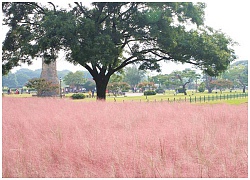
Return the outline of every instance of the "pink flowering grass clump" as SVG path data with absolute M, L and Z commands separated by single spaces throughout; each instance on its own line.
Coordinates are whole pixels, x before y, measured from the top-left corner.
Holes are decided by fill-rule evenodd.
M 195 178 L 203 177 L 220 178 L 248 177 L 248 113 L 247 104 L 239 105 L 228 105 L 224 104 L 210 105 L 195 105 L 184 103 L 169 103 L 165 102 L 151 103 L 139 103 L 75 102 L 70 100 L 47 98 L 2 98 L 2 177 L 19 177 L 23 178 L 32 177 L 92 177 L 107 178 L 111 177 L 140 178 L 149 177 L 180 178 L 184 177 Z

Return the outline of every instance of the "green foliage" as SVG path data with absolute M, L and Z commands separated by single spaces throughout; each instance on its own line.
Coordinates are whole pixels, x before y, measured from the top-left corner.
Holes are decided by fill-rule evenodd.
M 233 82 L 234 87 L 243 87 L 243 92 L 246 86 L 248 86 L 248 61 L 238 61 L 234 63 L 233 63 L 228 70 L 227 70 L 220 76 L 224 79 L 225 79 L 229 80 Z
M 167 74 L 162 75 L 164 74 L 159 74 L 150 78 L 153 80 L 151 81 L 155 82 L 155 83 L 160 85 L 164 87 L 169 87 L 169 86 L 165 84 L 167 83 L 169 78 Z
M 174 71 L 172 74 L 173 78 L 174 77 L 173 79 L 177 85 L 182 85 L 182 86 L 192 82 L 199 76 L 195 71 L 188 68 L 184 69 L 186 70 L 180 71 Z
M 66 56 L 66 60 L 75 64 L 79 64 L 86 68 L 91 74 L 96 82 L 97 90 L 97 96 L 105 100 L 105 92 L 110 76 L 130 64 L 137 64 L 142 71 L 147 69 L 160 71 L 160 61 L 172 61 L 176 62 L 189 63 L 197 66 L 210 75 L 216 75 L 224 71 L 232 60 L 236 58 L 232 47 L 235 43 L 223 33 L 203 25 L 205 3 L 179 2 L 96 2 L 92 4 L 91 8 L 84 7 L 80 3 L 76 3 L 66 10 L 59 9 L 55 6 L 51 8 L 54 4 L 50 2 L 48 5 L 42 5 L 38 3 L 14 3 L 3 3 L 3 14 L 4 18 L 3 23 L 11 27 L 3 43 L 2 71 L 4 75 L 11 69 L 21 63 L 31 63 L 35 57 L 42 57 L 48 62 L 55 60 L 60 50 L 65 50 Z M 196 29 L 188 30 L 185 25 L 191 24 L 197 27 Z M 126 58 L 122 55 L 126 53 Z
M 92 81 L 86 81 L 83 85 L 83 87 L 87 88 L 85 89 L 89 91 L 90 90 L 94 89 L 96 86 L 96 84 Z
M 85 95 L 81 93 L 76 93 L 72 95 L 71 98 L 74 99 L 84 99 L 85 97 Z
M 129 90 L 130 89 L 130 85 L 128 83 L 124 82 L 112 82 L 114 83 L 109 83 L 107 87 L 109 89 L 107 90 L 116 91 L 120 91 L 125 92 Z
M 41 73 L 41 69 L 33 70 L 31 70 L 26 68 L 22 68 L 13 73 L 10 72 L 6 75 L 2 76 L 2 86 L 17 88 L 18 87 L 23 87 L 27 83 L 29 79 L 38 78 L 40 77 Z M 63 70 L 61 71 L 57 71 L 57 76 L 62 78 L 63 79 L 67 74 L 71 72 L 72 71 L 67 70 Z M 88 78 L 88 79 L 92 78 L 88 71 L 82 71 L 84 75 L 84 77 Z M 85 87 L 85 84 L 84 85 Z M 95 88 L 95 85 L 94 86 Z
M 159 88 L 154 91 L 159 94 L 162 93 L 164 94 L 165 92 L 165 90 L 161 88 Z
M 72 71 L 68 70 L 65 69 L 61 71 L 57 71 L 57 77 L 61 77 L 63 80 L 64 78 L 67 74 L 71 72 Z
M 186 91 L 186 89 L 180 88 L 176 89 L 178 90 L 178 93 L 185 93 Z
M 211 81 L 211 84 L 218 89 L 220 89 L 221 92 L 223 89 L 229 88 L 228 89 L 232 87 L 233 85 L 233 83 L 231 81 L 222 79 L 219 79 Z
M 2 85 L 7 87 L 14 88 L 12 87 L 17 87 L 18 85 L 17 79 L 15 74 L 11 73 L 7 74 L 9 75 L 2 76 Z
M 124 72 L 117 72 L 113 74 L 112 74 L 109 81 L 110 83 L 119 82 L 123 82 L 124 76 Z
M 76 71 L 75 73 L 71 72 L 68 73 L 64 78 L 65 85 L 66 84 L 72 86 L 77 86 L 81 85 L 85 83 L 84 73 L 81 71 Z
M 29 78 L 27 75 L 23 74 L 16 74 L 16 78 L 18 83 L 18 87 L 22 87 L 28 82 Z
M 150 91 L 144 91 L 144 96 L 155 95 L 156 95 L 156 92 L 154 91 L 148 90 Z
M 139 69 L 135 66 L 131 66 L 133 67 L 129 67 L 125 68 L 125 74 L 124 72 L 125 78 L 124 76 L 124 81 L 131 85 L 133 87 L 142 81 L 145 76 L 145 71 L 137 70 Z
M 29 80 L 27 84 L 25 86 L 28 88 L 33 88 L 37 90 L 37 95 L 40 96 L 46 96 L 57 95 L 58 93 L 59 86 L 55 84 L 51 84 L 53 83 L 49 81 L 44 80 L 46 79 L 38 78 L 34 78 L 30 80 Z
M 152 89 L 150 88 L 155 88 L 154 82 L 142 82 L 138 84 L 138 87 L 143 89 L 147 88 Z
M 205 90 L 205 83 L 203 82 L 199 85 L 198 90 L 200 92 L 204 92 Z

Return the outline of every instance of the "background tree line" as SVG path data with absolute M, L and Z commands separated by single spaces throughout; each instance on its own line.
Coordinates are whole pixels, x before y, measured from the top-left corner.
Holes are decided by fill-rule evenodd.
M 25 68 L 23 68 L 18 70 L 14 73 L 10 72 L 6 75 L 3 75 L 2 78 L 2 87 L 18 88 L 22 88 L 30 79 L 36 78 L 40 78 L 41 73 L 42 69 L 32 70 Z M 65 76 L 71 72 L 72 73 L 70 70 L 64 70 L 60 71 L 57 71 L 57 76 L 62 78 L 63 80 Z M 85 75 L 84 76 L 83 78 L 90 79 L 93 77 L 87 72 L 89 71 L 79 71 L 81 72 Z
M 131 90 L 135 90 L 142 89 L 142 90 L 149 89 L 153 89 L 159 92 L 165 92 L 165 90 L 175 90 L 186 95 L 186 90 L 189 89 L 195 90 L 197 92 L 203 92 L 206 90 L 210 93 L 215 89 L 221 91 L 228 89 L 232 90 L 235 89 L 241 89 L 244 93 L 248 84 L 248 60 L 242 60 L 231 64 L 228 69 L 224 72 L 217 76 L 210 76 L 205 73 L 198 73 L 194 70 L 188 68 L 181 71 L 173 71 L 168 74 L 159 74 L 155 76 L 148 76 L 146 71 L 137 70 L 136 66 L 128 67 L 121 73 L 117 73 L 111 76 L 110 82 L 108 88 L 111 89 L 115 86 L 115 89 L 126 90 L 122 87 L 124 87 L 124 83 L 127 83 Z
M 195 71 L 188 68 L 182 71 L 174 71 L 169 74 L 159 74 L 151 77 L 147 75 L 147 71 L 143 70 L 139 70 L 136 66 L 127 67 L 122 71 L 118 73 L 113 74 L 107 87 L 108 90 L 113 92 L 133 90 L 140 89 L 138 88 L 145 90 L 145 88 L 163 89 L 163 91 L 167 89 L 172 90 L 178 90 L 178 92 L 186 94 L 186 89 L 193 89 L 202 92 L 206 89 L 210 92 L 215 88 L 221 91 L 225 89 L 235 89 L 233 88 L 242 89 L 244 93 L 248 84 L 248 60 L 242 60 L 234 63 L 223 73 L 219 76 L 215 77 L 210 76 L 206 74 L 199 74 Z M 63 86 L 67 86 L 72 88 L 76 88 L 77 90 L 82 87 L 86 88 L 87 90 L 91 90 L 95 88 L 95 83 L 91 74 L 87 71 L 80 71 L 72 72 L 68 70 L 57 71 L 57 76 L 62 78 Z M 2 87 L 21 88 L 26 85 L 29 80 L 35 78 L 39 78 L 41 73 L 41 69 L 33 71 L 29 69 L 21 69 L 14 73 L 10 73 L 2 77 Z

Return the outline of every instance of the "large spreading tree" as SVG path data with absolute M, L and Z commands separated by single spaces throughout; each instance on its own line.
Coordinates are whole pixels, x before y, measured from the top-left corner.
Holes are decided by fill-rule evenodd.
M 222 78 L 225 79 L 229 80 L 233 82 L 235 87 L 241 86 L 242 88 L 243 93 L 247 92 L 246 91 L 246 86 L 248 86 L 248 62 L 247 60 L 244 60 L 233 63 L 222 75 Z
M 180 86 L 183 88 L 181 88 L 183 93 L 185 94 L 183 95 L 187 95 L 186 89 L 186 85 L 192 82 L 199 76 L 195 71 L 188 68 L 184 69 L 186 70 L 180 71 L 173 71 L 170 75 L 176 78 L 173 78 L 173 83 L 175 83 L 175 84 Z
M 8 3 L 4 2 L 2 7 L 3 17 L 3 24 L 9 26 L 9 30 L 3 43 L 3 53 L 2 66 L 3 74 L 7 74 L 10 69 L 23 63 L 31 64 L 36 58 L 44 58 L 47 63 L 56 60 L 59 51 L 63 51 L 66 56 L 66 60 L 75 64 L 79 64 L 86 68 L 93 77 L 96 83 L 98 99 L 105 99 L 106 88 L 111 75 L 130 64 L 137 64 L 141 69 L 160 70 L 159 61 L 172 61 L 192 64 L 200 68 L 210 75 L 216 75 L 225 70 L 231 61 L 235 59 L 234 50 L 232 49 L 233 41 L 222 32 L 218 31 L 204 25 L 204 15 L 205 3 L 177 2 L 99 2 L 93 3 L 88 7 L 76 2 L 72 4 L 66 9 L 60 9 L 57 5 L 50 2 L 42 4 L 33 2 L 20 3 L 16 2 Z

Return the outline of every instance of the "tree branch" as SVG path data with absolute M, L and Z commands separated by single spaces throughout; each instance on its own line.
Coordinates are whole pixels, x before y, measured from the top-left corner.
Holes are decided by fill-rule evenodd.
M 98 22 L 100 24 L 106 20 L 110 15 L 109 12 L 103 19 Z
M 83 8 L 82 7 L 78 2 L 74 2 L 82 12 L 83 13 L 85 13 Z
M 28 2 L 29 5 L 33 5 L 42 11 L 42 13 L 45 13 L 44 9 L 37 4 L 38 3 L 32 2 Z M 38 12 L 39 12 L 39 11 L 38 10 Z
M 80 10 L 87 18 L 91 18 L 86 12 L 82 6 L 82 4 L 81 6 L 78 2 L 74 2 Z
M 132 11 L 132 8 L 136 5 L 134 4 L 136 3 L 132 2 L 130 7 L 125 11 L 123 13 L 119 14 L 119 17 L 121 17 L 125 14 L 129 12 L 131 9 Z M 130 15 L 133 13 L 129 14 Z
M 94 69 L 90 69 L 92 68 L 88 65 L 86 63 L 84 66 L 89 72 L 92 76 L 93 77 L 94 77 L 98 74 L 94 74 L 96 73 L 92 70 Z
M 56 8 L 54 4 L 51 2 L 47 2 L 53 6 L 54 12 L 56 12 Z

